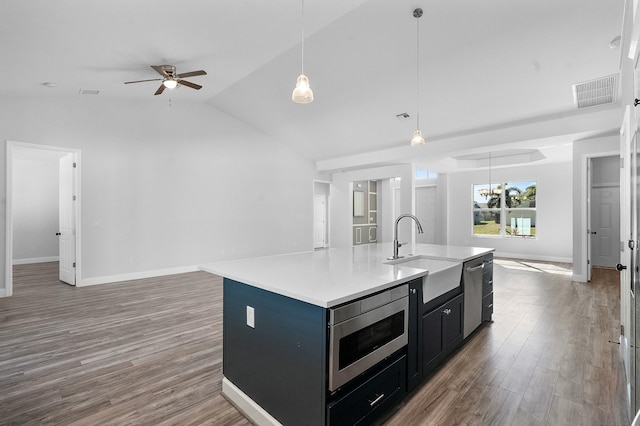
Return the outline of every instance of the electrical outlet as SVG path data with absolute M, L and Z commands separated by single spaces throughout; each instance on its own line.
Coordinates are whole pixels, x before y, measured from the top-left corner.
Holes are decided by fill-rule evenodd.
M 249 306 L 246 307 L 247 326 L 252 327 L 250 328 L 255 328 L 255 312 L 253 307 Z

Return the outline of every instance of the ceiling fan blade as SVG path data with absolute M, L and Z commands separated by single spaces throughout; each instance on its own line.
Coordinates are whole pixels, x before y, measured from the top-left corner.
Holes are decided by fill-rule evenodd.
M 178 78 L 184 78 L 196 76 L 204 75 L 208 74 L 203 70 L 197 70 L 199 71 L 195 71 L 179 74 L 175 76 Z
M 152 68 L 161 75 L 166 78 L 170 77 L 168 73 L 164 70 L 162 66 L 151 66 L 151 68 Z
M 161 84 L 160 86 L 154 94 L 154 95 L 158 95 L 162 94 L 165 88 L 164 84 Z
M 178 84 L 184 85 L 191 88 L 198 90 L 202 88 L 202 86 L 197 84 L 192 83 L 185 80 L 177 80 Z
M 155 81 L 161 81 L 164 79 L 159 79 L 160 78 L 156 79 L 149 79 L 145 80 L 131 81 L 125 82 L 124 84 L 138 83 L 142 82 Z

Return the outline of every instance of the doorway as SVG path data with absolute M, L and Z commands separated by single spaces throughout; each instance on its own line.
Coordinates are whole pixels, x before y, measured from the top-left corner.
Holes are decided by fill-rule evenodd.
M 614 268 L 620 260 L 620 164 L 619 155 L 590 158 L 588 169 L 589 194 L 587 198 L 589 206 L 587 213 L 588 217 L 588 267 L 589 273 L 592 266 Z M 589 280 L 591 274 L 587 273 Z
M 57 216 L 57 221 L 47 218 L 44 227 L 28 237 L 27 255 L 23 252 L 18 254 L 22 263 L 33 263 L 57 258 L 59 262 L 59 280 L 75 286 L 80 273 L 80 265 L 78 257 L 80 238 L 80 151 L 67 148 L 7 141 L 6 209 L 5 296 L 13 295 L 13 276 L 14 250 L 18 252 L 24 249 L 23 230 L 25 226 L 25 216 L 39 215 L 40 219 L 54 208 L 58 211 L 51 214 Z M 46 198 L 51 199 L 57 195 L 57 202 L 54 207 L 51 202 L 45 206 L 39 197 L 26 197 L 25 180 L 35 188 L 48 188 L 38 184 L 38 180 L 48 179 L 54 180 L 53 187 L 57 194 L 47 194 Z M 40 173 L 26 173 L 23 168 L 35 162 L 48 165 L 41 168 L 51 170 L 51 164 L 55 165 L 56 172 L 51 176 Z M 57 256 L 38 256 L 42 253 L 56 255 L 51 245 L 57 245 Z M 37 252 L 44 244 L 46 252 Z M 36 254 L 29 259 L 31 252 Z
M 329 247 L 328 234 L 329 236 L 329 225 L 328 221 L 329 213 L 329 206 L 330 186 L 328 182 L 314 181 L 313 224 L 313 249 L 320 249 Z

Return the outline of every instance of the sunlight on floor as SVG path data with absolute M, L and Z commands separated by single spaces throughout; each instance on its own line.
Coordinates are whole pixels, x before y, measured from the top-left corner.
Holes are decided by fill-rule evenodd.
M 494 259 L 494 263 L 495 263 L 505 268 L 533 272 L 542 272 L 561 275 L 572 275 L 571 264 L 559 264 L 537 261 L 524 261 L 505 259 Z

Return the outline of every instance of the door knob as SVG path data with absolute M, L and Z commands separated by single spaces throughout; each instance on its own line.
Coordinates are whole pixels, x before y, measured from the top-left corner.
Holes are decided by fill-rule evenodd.
M 627 267 L 621 264 L 617 264 L 616 267 L 617 270 L 620 271 L 627 269 Z

